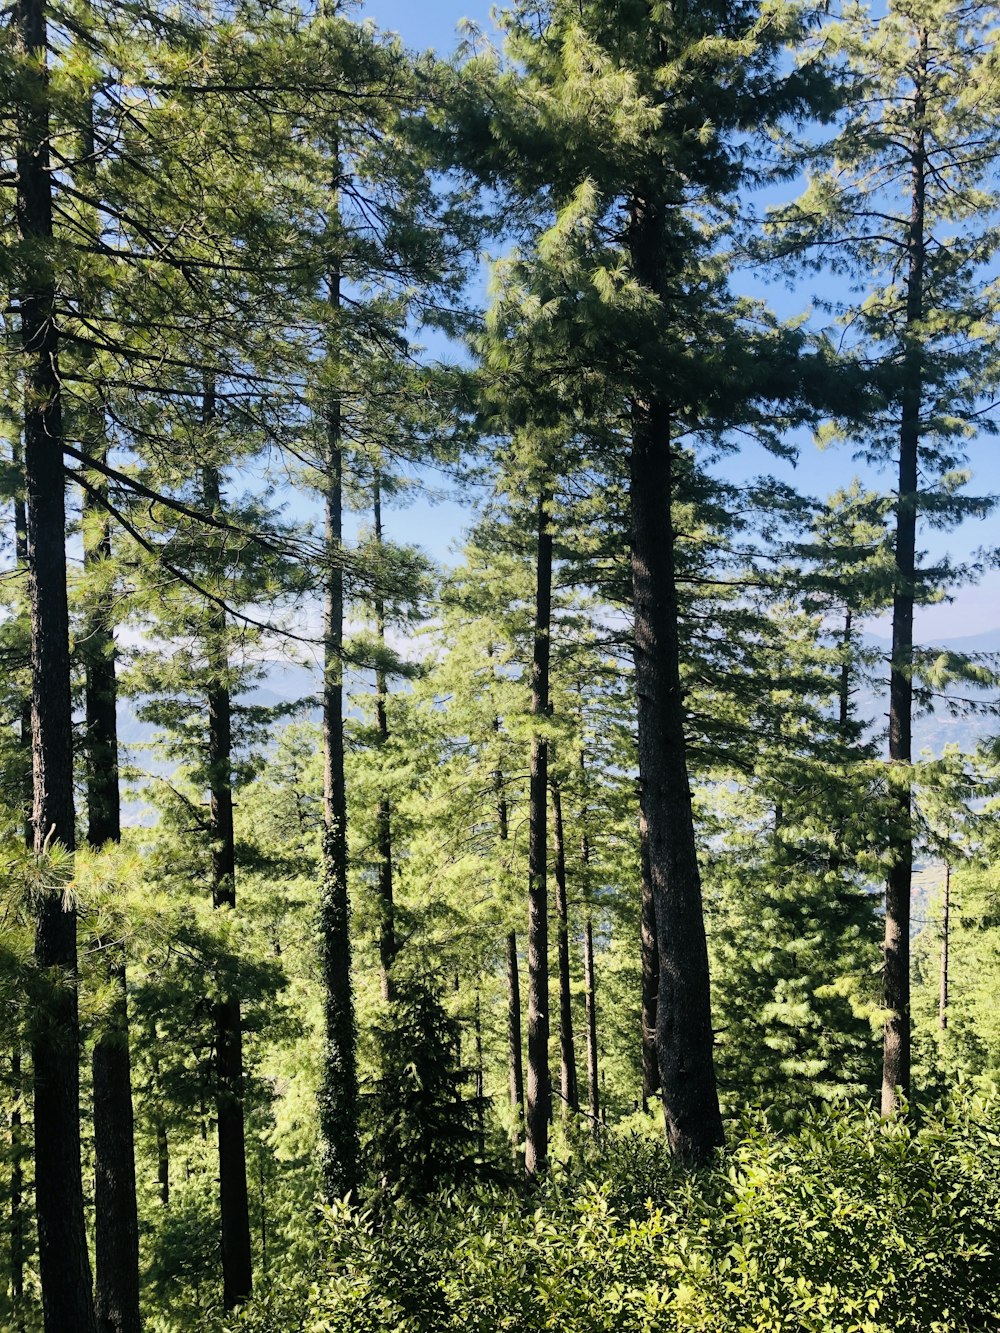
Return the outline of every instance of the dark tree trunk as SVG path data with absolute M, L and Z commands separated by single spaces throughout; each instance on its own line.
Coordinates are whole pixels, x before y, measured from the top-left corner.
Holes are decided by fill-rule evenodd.
M 169 1206 L 170 1194 L 169 1151 L 166 1123 L 162 1109 L 162 1091 L 160 1083 L 160 1064 L 156 1048 L 158 1037 L 154 1024 L 150 1037 L 152 1076 L 155 1110 L 154 1122 L 156 1147 L 158 1191 L 161 1205 L 165 1208 Z
M 24 1092 L 20 1043 L 15 1041 L 11 1056 L 12 1109 L 10 1118 L 11 1148 L 10 1223 L 10 1263 L 12 1303 L 16 1313 L 18 1333 L 25 1328 L 26 1312 L 24 1307 L 25 1223 L 23 1206 L 24 1190 L 23 1160 L 24 1152 L 22 1111 Z
M 569 936 L 568 901 L 563 818 L 561 792 L 558 782 L 554 778 L 550 784 L 553 812 L 553 838 L 555 858 L 556 912 L 558 925 L 557 958 L 560 1011 L 560 1034 L 561 1094 L 564 1116 L 570 1111 L 579 1112 L 579 1104 L 573 1026 Z
M 24 1306 L 24 1274 L 26 1255 L 26 1215 L 24 1195 L 24 1154 L 23 1109 L 26 1101 L 20 1036 L 14 1039 L 11 1054 L 12 1091 L 11 1130 L 10 1251 L 11 1289 L 14 1307 L 18 1312 L 17 1333 L 26 1327 L 27 1312 Z M 30 692 L 23 697 L 20 720 L 19 743 L 25 757 L 25 764 L 22 797 L 25 843 L 29 850 L 35 845 L 32 815 L 33 797 L 31 770 L 32 725 Z M 16 568 L 26 572 L 28 567 L 27 524 L 23 492 L 19 484 L 14 499 L 14 535 Z M 12 445 L 12 464 L 16 474 L 23 475 L 24 460 L 19 438 L 15 435 Z
M 944 1031 L 948 1026 L 949 986 L 950 909 L 950 864 L 945 864 L 946 873 L 943 898 L 942 941 L 940 965 L 939 1006 L 939 1030 Z
M 481 1006 L 481 997 L 477 988 L 475 1000 L 474 1031 L 475 1051 L 475 1079 L 477 1146 L 480 1159 L 485 1159 L 486 1150 L 485 1135 L 485 1090 Z
M 94 1044 L 92 1061 L 95 1177 L 96 1316 L 101 1333 L 137 1333 L 141 1326 L 139 1295 L 139 1241 L 136 1190 L 125 949 L 119 940 L 101 939 L 99 947 L 112 1001 Z M 114 634 L 114 593 L 102 580 L 111 555 L 111 533 L 107 513 L 89 493 L 85 502 L 85 568 L 99 587 L 90 607 L 83 644 L 86 679 L 88 844 L 96 849 L 121 840 L 118 769 L 117 694 Z
M 239 996 L 229 996 L 215 1004 L 215 1094 L 218 1136 L 223 1298 L 226 1310 L 247 1301 L 252 1291 L 252 1264 L 245 1139 L 242 1028 Z M 208 714 L 208 763 L 210 812 L 212 836 L 212 891 L 215 910 L 236 910 L 235 853 L 232 781 L 232 728 L 225 613 L 221 607 L 211 612 L 207 643 L 209 669 Z M 218 471 L 210 465 L 203 470 L 205 509 L 213 513 L 221 512 L 221 489 Z M 205 423 L 210 426 L 214 415 L 214 391 L 205 389 Z
M 19 0 L 14 19 L 24 58 L 17 95 L 17 230 L 24 247 L 18 302 L 24 358 L 24 456 L 31 626 L 33 815 L 36 851 L 58 844 L 71 853 L 75 848 L 71 694 L 66 571 L 62 409 L 58 368 L 57 304 L 51 257 L 53 225 L 48 123 L 47 24 L 44 0 Z M 95 1333 L 96 1327 L 84 1217 L 79 1114 L 79 1035 L 75 905 L 56 888 L 44 894 L 37 909 L 35 951 L 37 966 L 52 982 L 44 1012 L 34 1015 L 32 1045 L 34 1079 L 35 1187 L 43 1313 L 46 1333 Z
M 384 1000 L 391 1001 L 396 993 L 391 973 L 397 951 L 393 894 L 392 835 L 390 801 L 387 792 L 382 791 L 379 796 L 376 813 L 378 854 L 379 930 L 379 947 L 382 994 Z M 376 666 L 375 716 L 379 747 L 384 749 L 389 737 L 387 710 L 388 685 L 385 667 L 381 661 Z M 383 539 L 380 474 L 376 468 L 373 481 L 374 534 L 377 547 L 381 547 Z M 374 601 L 379 652 L 385 653 L 385 608 L 381 592 L 377 592 Z
M 596 995 L 596 984 L 592 920 L 588 910 L 584 928 L 584 974 L 587 1038 L 588 1099 L 592 1134 L 598 1136 L 600 1121 Z
M 649 862 L 648 836 L 644 816 L 640 810 L 640 861 L 641 883 L 640 926 L 641 963 L 641 1044 L 642 1066 L 642 1110 L 648 1109 L 648 1103 L 660 1089 L 660 1082 L 656 1048 L 657 1001 L 659 983 L 659 961 L 655 909 Z
M 512 930 L 506 935 L 505 952 L 507 983 L 507 1033 L 509 1092 L 514 1121 L 511 1133 L 512 1153 L 516 1162 L 524 1126 L 524 1087 L 522 1043 L 520 987 L 516 932 Z M 502 769 L 498 767 L 493 774 L 497 813 L 499 840 L 506 844 L 509 837 L 509 814 Z M 494 733 L 500 732 L 500 718 L 494 718 Z
M 895 557 L 896 588 L 894 593 L 889 721 L 889 758 L 897 772 L 892 789 L 893 808 L 889 827 L 889 867 L 886 894 L 883 989 L 883 1006 L 889 1016 L 885 1022 L 881 1110 L 887 1118 L 896 1115 L 900 1097 L 910 1096 L 910 911 L 913 859 L 912 806 L 911 792 L 913 627 L 919 470 L 920 419 L 923 384 L 922 353 L 916 328 L 923 316 L 925 249 L 925 192 L 927 164 L 924 124 L 928 37 L 921 31 L 913 112 L 915 131 L 911 168 L 911 214 L 908 239 L 906 322 L 904 336 Z
M 511 930 L 506 937 L 507 1007 L 507 1031 L 509 1087 L 511 1106 L 514 1116 L 514 1125 L 512 1131 L 512 1152 L 517 1159 L 524 1120 L 524 1079 L 523 1075 L 520 991 L 516 933 Z
M 838 720 L 841 733 L 846 733 L 850 720 L 851 676 L 851 663 L 850 656 L 853 639 L 853 619 L 852 612 L 849 607 L 845 612 L 844 629 L 842 643 L 844 658 L 841 668 L 839 695 L 839 716 Z
M 160 1202 L 164 1208 L 169 1207 L 170 1191 L 168 1137 L 165 1123 L 161 1118 L 156 1119 L 157 1175 Z
M 586 897 L 586 907 L 584 931 L 584 978 L 587 1056 L 588 1100 L 592 1135 L 597 1138 L 600 1131 L 600 1106 L 596 995 L 596 983 L 591 906 L 591 850 L 588 829 L 588 778 L 585 752 L 582 743 L 579 757 L 583 798 L 581 813 L 581 859 L 583 886 Z M 580 725 L 582 735 L 583 719 L 581 703 Z
M 94 1215 L 96 1271 L 95 1306 L 101 1333 L 137 1333 L 141 1326 L 139 1294 L 139 1248 L 125 947 L 120 940 L 100 938 L 97 943 L 110 1001 L 95 1038 L 92 1061 L 95 1181 Z M 89 577 L 89 601 L 85 631 L 78 646 L 85 666 L 87 837 L 89 846 L 96 850 L 121 839 L 115 647 L 115 594 L 107 579 L 112 554 L 110 517 L 105 503 L 107 480 L 95 471 L 84 493 L 84 567 Z M 81 183 L 91 191 L 91 206 L 84 209 L 85 224 L 95 245 L 99 242 L 97 160 L 92 95 L 86 100 L 78 173 Z M 108 447 L 103 409 L 94 405 L 95 385 L 89 384 L 91 399 L 83 413 L 88 435 L 83 444 L 99 465 L 107 462 Z M 84 352 L 84 377 L 97 377 L 96 356 L 90 351 Z
M 529 786 L 528 1054 L 525 1171 L 532 1178 L 546 1169 L 548 1152 L 548 1128 L 551 1112 L 551 1094 L 549 1062 L 548 924 L 547 913 L 547 741 L 543 733 L 536 732 L 532 740 Z M 548 512 L 550 495 L 543 489 L 538 496 L 537 513 L 536 598 L 531 700 L 531 716 L 542 720 L 548 716 L 552 561 L 553 540 Z
M 342 566 L 342 486 L 343 454 L 341 402 L 335 390 L 327 404 L 324 470 L 325 544 L 328 563 L 325 588 L 322 717 L 324 760 L 324 817 L 319 951 L 324 995 L 325 1041 L 319 1103 L 323 1185 L 328 1202 L 357 1188 L 359 1143 L 355 1021 L 351 974 L 350 910 L 348 891 L 347 809 L 344 758 L 343 689 L 344 582 Z M 333 271 L 328 280 L 331 331 L 329 359 L 333 370 L 337 370 L 336 323 L 340 306 L 340 273 Z
M 679 621 L 672 508 L 674 489 L 670 411 L 660 398 L 634 400 L 631 459 L 632 560 L 639 764 L 642 809 L 645 817 L 659 957 L 656 1045 L 667 1138 L 672 1154 L 686 1166 L 706 1162 L 724 1141 L 714 1066 L 708 954 L 686 752 L 685 711 L 680 672 Z M 666 231 L 664 210 L 634 199 L 629 240 L 637 277 L 665 303 L 667 298 L 665 265 Z

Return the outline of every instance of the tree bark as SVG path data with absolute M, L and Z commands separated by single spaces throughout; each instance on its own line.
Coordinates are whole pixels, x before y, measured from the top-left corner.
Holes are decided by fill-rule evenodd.
M 645 818 L 640 810 L 639 820 L 641 889 L 640 919 L 641 975 L 641 1046 L 642 1068 L 642 1105 L 644 1111 L 648 1109 L 648 1103 L 660 1089 L 660 1082 L 656 1046 L 657 1001 L 659 982 L 659 958 L 657 942 L 655 909 L 649 863 L 648 835 Z
M 23 61 L 17 92 L 17 232 L 24 249 L 18 298 L 24 365 L 24 457 L 31 627 L 33 815 L 36 852 L 58 844 L 71 854 L 75 849 L 71 691 L 66 566 L 62 407 L 58 366 L 59 340 L 52 259 L 53 215 L 49 144 L 47 25 L 45 0 L 20 0 L 13 13 Z M 35 1189 L 43 1315 L 46 1333 L 95 1333 L 96 1328 L 84 1215 L 79 1114 L 79 1030 L 77 984 L 76 909 L 59 885 L 47 890 L 37 907 L 35 947 L 36 964 L 51 983 L 50 999 L 33 1022 L 32 1051 L 34 1078 Z
M 26 1328 L 27 1312 L 24 1308 L 24 1274 L 26 1255 L 26 1213 L 24 1197 L 24 1162 L 26 1157 L 23 1128 L 23 1112 L 25 1094 L 21 1038 L 15 1035 L 11 1053 L 12 1090 L 11 1130 L 10 1250 L 11 1292 L 17 1316 L 17 1333 Z M 20 720 L 19 745 L 26 758 L 22 795 L 24 840 L 29 851 L 34 847 L 32 778 L 31 774 L 32 726 L 31 691 L 23 697 Z M 28 568 L 27 523 L 23 492 L 19 486 L 14 495 L 14 539 L 16 568 L 26 573 Z M 12 465 L 16 475 L 23 475 L 24 461 L 19 437 L 15 434 L 12 444 Z
M 839 691 L 839 713 L 838 722 L 841 733 L 846 733 L 850 720 L 851 674 L 850 652 L 853 639 L 853 620 L 851 608 L 846 608 L 842 644 L 844 659 L 841 667 Z
M 656 1047 L 667 1138 L 672 1154 L 682 1163 L 691 1167 L 709 1160 L 724 1138 L 714 1067 L 709 965 L 687 760 L 684 701 L 681 686 L 675 539 L 672 510 L 674 487 L 670 412 L 665 401 L 652 393 L 633 402 L 630 496 L 632 516 L 632 568 L 640 788 L 648 839 L 648 857 L 659 959 Z M 666 304 L 666 231 L 664 210 L 641 199 L 633 199 L 629 246 L 637 277 Z
M 548 923 L 547 914 L 547 741 L 544 734 L 536 731 L 532 739 L 529 786 L 528 993 L 528 1053 L 525 1167 L 529 1179 L 546 1170 L 548 1154 L 548 1126 L 551 1113 L 551 1093 L 549 1063 Z M 549 676 L 552 562 L 553 541 L 548 512 L 550 497 L 544 486 L 539 493 L 537 507 L 537 537 L 535 625 L 531 689 L 531 715 L 537 719 L 547 718 L 549 708 Z
M 327 568 L 324 614 L 322 716 L 324 764 L 324 815 L 319 952 L 324 994 L 325 1037 L 319 1107 L 323 1185 L 328 1202 L 357 1188 L 359 1145 L 355 1018 L 351 977 L 350 909 L 348 887 L 347 809 L 344 758 L 343 690 L 344 584 L 342 566 L 343 442 L 341 401 L 335 389 L 327 402 L 325 428 L 324 493 Z M 341 276 L 335 268 L 328 276 L 328 355 L 332 368 L 336 369 Z
M 229 996 L 215 1004 L 216 1060 L 216 1104 L 219 1164 L 223 1298 L 226 1310 L 247 1301 L 252 1291 L 252 1263 L 245 1139 L 243 1051 L 240 997 Z M 208 765 L 210 812 L 212 835 L 212 889 L 214 909 L 236 911 L 236 896 L 232 777 L 232 728 L 225 612 L 221 607 L 211 612 L 206 648 L 209 667 L 208 712 Z M 221 512 L 221 485 L 216 467 L 203 468 L 204 502 L 209 513 Z M 214 416 L 214 390 L 209 386 L 205 392 L 205 425 L 210 426 Z
M 943 898 L 942 941 L 940 967 L 939 1006 L 939 1030 L 944 1031 L 948 1028 L 949 985 L 950 912 L 950 864 L 946 863 L 946 871 Z
M 485 1119 L 485 1088 L 481 1008 L 481 996 L 477 988 L 475 1000 L 474 1025 L 475 1059 L 475 1081 L 477 1140 L 478 1153 L 481 1160 L 485 1159 L 486 1150 Z
M 882 1116 L 891 1118 L 898 1112 L 900 1098 L 910 1096 L 910 911 L 913 859 L 912 806 L 911 788 L 913 627 L 919 470 L 920 418 L 923 387 L 923 361 L 917 326 L 923 317 L 925 250 L 925 187 L 928 168 L 924 126 L 928 39 L 926 31 L 920 33 L 913 115 L 915 135 L 911 159 L 911 212 L 908 236 L 908 265 L 900 429 L 891 669 L 890 674 L 889 755 L 893 776 L 885 918 L 883 1004 L 887 1017 L 885 1022 L 881 1103 Z
M 20 1043 L 15 1040 L 11 1055 L 12 1108 L 10 1118 L 11 1146 L 10 1225 L 10 1262 L 12 1303 L 15 1313 L 17 1333 L 25 1328 L 27 1313 L 24 1307 L 24 1272 L 26 1252 L 23 1198 L 24 1192 L 23 1158 L 24 1152 L 22 1110 L 24 1089 Z
M 153 1049 L 151 1053 L 154 1095 L 157 1101 L 154 1120 L 157 1163 L 157 1178 L 160 1203 L 165 1208 L 169 1206 L 170 1194 L 169 1149 L 166 1123 L 162 1113 L 160 1081 L 160 1062 L 155 1048 L 158 1038 L 154 1024 L 150 1039 Z
M 139 1236 L 137 1211 L 125 948 L 121 940 L 101 939 L 98 943 L 112 1000 L 94 1044 L 92 1060 L 95 1173 L 96 1316 L 102 1333 L 138 1333 L 141 1327 L 139 1291 Z M 117 684 L 115 663 L 113 591 L 100 586 L 89 611 L 84 651 L 86 679 L 88 844 L 96 850 L 121 838 L 117 721 Z M 85 505 L 84 568 L 100 581 L 111 555 L 111 534 L 108 516 L 89 495 Z
M 511 1150 L 516 1163 L 524 1124 L 524 1079 L 523 1070 L 520 986 L 516 931 L 510 930 L 505 939 L 505 954 L 507 985 L 507 1031 L 509 1092 L 514 1121 L 511 1133 Z M 497 814 L 499 839 L 503 844 L 509 840 L 509 814 L 502 769 L 497 766 L 493 775 Z M 494 733 L 500 732 L 500 718 L 494 717 Z
M 579 757 L 582 789 L 581 828 L 581 858 L 583 889 L 586 896 L 586 905 L 583 948 L 586 1029 L 587 1035 L 587 1056 L 588 1100 L 592 1134 L 596 1139 L 600 1133 L 600 1106 L 595 968 L 591 903 L 591 849 L 588 831 L 588 775 L 584 747 L 581 741 Z M 582 687 L 581 685 L 581 713 L 580 718 L 581 736 L 583 732 Z
M 558 935 L 557 944 L 557 959 L 560 1011 L 560 1036 L 561 1094 L 564 1117 L 570 1111 L 579 1112 L 579 1104 L 573 1027 L 567 884 L 563 817 L 561 793 L 559 782 L 554 779 L 550 782 L 553 816 L 553 839 L 555 858 L 556 910 Z
M 520 988 L 517 949 L 516 932 L 511 931 L 507 934 L 505 943 L 507 986 L 507 1032 L 509 1088 L 511 1107 L 515 1117 L 511 1137 L 513 1155 L 517 1159 L 524 1120 L 524 1088 L 520 999 Z
M 592 1135 L 598 1138 L 600 1123 L 600 1113 L 596 995 L 596 984 L 592 919 L 588 909 L 584 927 L 584 974 L 587 1038 L 588 1100 Z
M 378 857 L 379 929 L 379 945 L 382 997 L 386 1002 L 395 998 L 392 968 L 397 954 L 393 885 L 391 809 L 388 794 L 383 790 L 379 795 L 376 813 Z M 376 666 L 375 714 L 379 748 L 384 750 L 389 738 L 387 710 L 388 685 L 385 667 L 381 661 Z M 376 467 L 373 482 L 373 502 L 375 545 L 381 549 L 383 538 L 380 473 Z M 374 603 L 379 651 L 384 654 L 386 641 L 385 605 L 381 592 L 377 590 Z

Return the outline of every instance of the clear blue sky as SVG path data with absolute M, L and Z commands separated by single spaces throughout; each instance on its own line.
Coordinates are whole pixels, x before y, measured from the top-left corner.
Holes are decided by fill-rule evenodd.
M 362 11 L 375 20 L 380 28 L 398 32 L 407 46 L 417 50 L 435 48 L 441 56 L 450 53 L 457 44 L 456 27 L 463 18 L 471 19 L 484 28 L 490 28 L 489 16 L 492 6 L 488 0 L 366 0 Z
M 487 31 L 492 30 L 490 0 L 365 0 L 361 12 L 375 20 L 380 28 L 396 31 L 411 50 L 434 48 L 441 56 L 452 52 L 460 39 L 456 29 L 463 18 L 472 20 Z M 727 465 L 738 477 L 767 473 L 795 483 L 802 491 L 822 497 L 849 483 L 853 475 L 867 471 L 853 461 L 847 448 L 834 448 L 822 453 L 807 443 L 795 468 L 753 450 Z M 918 611 L 917 633 L 924 641 L 978 634 L 1000 628 L 1000 571 L 988 574 L 979 587 L 960 590 L 953 604 Z M 457 504 L 448 503 L 431 506 L 420 503 L 392 517 L 397 539 L 421 543 L 435 559 L 444 559 L 450 546 L 459 539 L 467 513 Z M 1000 545 L 1000 519 L 969 523 L 957 532 L 930 539 L 935 553 L 943 548 L 962 559 L 981 546 Z M 983 438 L 970 449 L 970 462 L 974 475 L 971 489 L 977 493 L 1000 492 L 1000 440 Z M 780 316 L 794 315 L 810 304 L 811 291 L 806 284 L 793 293 L 773 287 L 769 294 Z M 869 471 L 865 478 L 874 486 L 892 484 L 886 476 L 877 477 Z M 885 624 L 874 624 L 875 632 L 884 632 Z

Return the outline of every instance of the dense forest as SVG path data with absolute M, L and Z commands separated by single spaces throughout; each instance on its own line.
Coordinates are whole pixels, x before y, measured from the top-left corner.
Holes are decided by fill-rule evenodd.
M 927 640 L 927 609 L 964 596 L 994 569 L 990 454 L 1000 392 L 1000 8 L 980 0 L 508 0 L 491 35 L 466 24 L 454 55 L 419 54 L 342 1 L 15 0 L 0 13 L 0 706 L 0 1327 L 19 1333 L 715 1330 L 951 1331 L 1000 1328 L 1000 670 L 991 654 Z M 818 444 L 839 460 L 839 489 L 813 486 Z

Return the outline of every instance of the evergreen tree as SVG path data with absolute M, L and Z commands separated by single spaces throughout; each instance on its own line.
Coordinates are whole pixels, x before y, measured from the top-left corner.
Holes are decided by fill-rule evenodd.
M 886 1013 L 882 1092 L 883 1114 L 895 1115 L 899 1096 L 910 1096 L 909 918 L 913 862 L 912 719 L 922 656 L 914 646 L 914 609 L 962 574 L 945 560 L 921 565 L 917 533 L 921 517 L 940 528 L 989 509 L 988 502 L 963 493 L 962 465 L 970 435 L 986 425 L 979 412 L 988 384 L 992 296 L 985 269 L 993 250 L 989 221 L 993 131 L 985 102 L 967 93 L 986 77 L 982 51 L 993 12 L 986 7 L 890 6 L 882 17 L 852 6 L 820 35 L 849 90 L 843 130 L 817 150 L 808 191 L 796 204 L 775 216 L 783 256 L 816 245 L 837 271 L 861 278 L 867 296 L 847 317 L 860 354 L 875 363 L 884 405 L 867 423 L 858 450 L 873 461 L 894 465 L 893 643 L 890 664 L 889 758 L 893 805 L 887 872 L 883 996 Z M 869 274 L 878 285 L 868 291 Z

